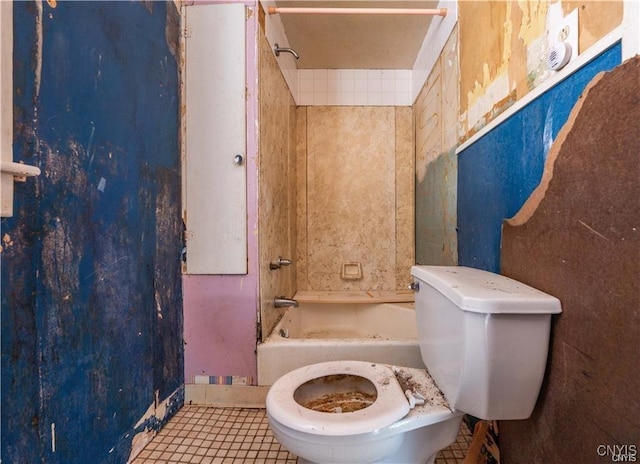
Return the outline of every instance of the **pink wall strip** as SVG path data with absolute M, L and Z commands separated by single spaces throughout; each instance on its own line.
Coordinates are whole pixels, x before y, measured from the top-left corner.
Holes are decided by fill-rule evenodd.
M 247 201 L 248 275 L 183 275 L 185 360 L 185 383 L 194 383 L 195 375 L 251 377 L 254 381 L 257 377 L 256 346 L 257 315 L 259 310 L 258 288 L 257 198 L 258 194 L 257 157 L 258 132 L 257 121 L 257 5 L 255 1 L 244 1 L 238 2 L 205 1 L 196 3 L 244 3 L 253 13 L 246 23 L 247 45 L 246 55 L 248 96 L 247 101 Z

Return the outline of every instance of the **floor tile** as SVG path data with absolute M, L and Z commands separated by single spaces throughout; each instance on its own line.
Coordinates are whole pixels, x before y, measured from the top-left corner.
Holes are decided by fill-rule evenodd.
M 232 408 L 224 408 L 188 405 L 182 408 L 139 454 L 131 464 L 191 463 L 196 464 L 297 464 L 297 457 L 280 446 L 270 430 L 264 409 Z M 457 440 L 450 447 L 438 453 L 435 464 L 461 464 L 472 437 L 463 421 Z

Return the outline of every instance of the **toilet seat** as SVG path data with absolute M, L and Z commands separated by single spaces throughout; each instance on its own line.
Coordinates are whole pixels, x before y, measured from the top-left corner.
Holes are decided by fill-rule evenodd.
M 386 427 L 405 417 L 410 411 L 409 403 L 391 368 L 385 365 L 359 361 L 332 361 L 305 366 L 288 373 L 276 381 L 269 390 L 266 400 L 267 411 L 275 421 L 292 429 L 312 434 L 331 436 L 340 436 L 367 433 Z M 308 381 L 327 376 L 341 374 L 360 376 L 372 382 L 377 390 L 377 398 L 371 405 L 358 411 L 343 413 L 328 413 L 315 411 L 304 407 L 295 401 L 294 394 L 297 388 Z

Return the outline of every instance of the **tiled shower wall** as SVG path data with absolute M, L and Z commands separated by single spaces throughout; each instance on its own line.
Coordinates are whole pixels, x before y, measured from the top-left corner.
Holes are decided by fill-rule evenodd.
M 266 337 L 284 311 L 273 307 L 274 298 L 279 295 L 292 299 L 295 292 L 295 265 L 282 267 L 276 270 L 270 270 L 269 263 L 281 258 L 294 260 L 296 227 L 296 195 L 295 142 L 296 115 L 295 104 L 262 30 L 259 36 L 259 117 L 260 124 L 258 166 L 259 172 L 258 227 L 259 245 L 260 291 L 262 331 Z
M 259 33 L 260 77 L 259 99 L 260 105 L 259 193 L 258 222 L 260 269 L 260 305 L 262 338 L 268 335 L 284 310 L 272 307 L 275 296 L 292 298 L 297 290 L 341 291 L 358 290 L 403 290 L 410 281 L 409 269 L 414 262 L 414 146 L 412 111 L 410 107 L 384 106 L 371 107 L 333 106 L 295 107 L 295 103 L 264 35 Z M 361 280 L 345 280 L 341 278 L 342 263 L 360 263 L 363 271 Z M 293 259 L 294 265 L 271 271 L 268 264 L 279 257 Z M 383 76 L 377 76 L 381 90 Z
M 297 165 L 298 199 L 297 290 L 322 291 L 379 291 L 404 289 L 410 280 L 410 267 L 414 262 L 414 186 L 413 182 L 414 160 L 412 110 L 408 107 L 379 107 L 315 106 L 297 108 Z M 363 275 L 358 279 L 345 279 L 342 275 L 342 264 L 359 263 Z

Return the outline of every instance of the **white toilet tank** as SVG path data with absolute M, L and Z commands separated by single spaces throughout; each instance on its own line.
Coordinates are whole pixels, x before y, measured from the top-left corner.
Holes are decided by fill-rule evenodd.
M 482 419 L 497 420 L 524 419 L 530 416 L 535 405 L 543 379 L 548 351 L 551 314 L 561 313 L 561 305 L 558 299 L 507 277 L 477 269 L 455 266 L 413 266 L 412 274 L 419 287 L 415 293 L 415 303 L 418 333 L 422 358 L 430 374 L 453 408 Z

